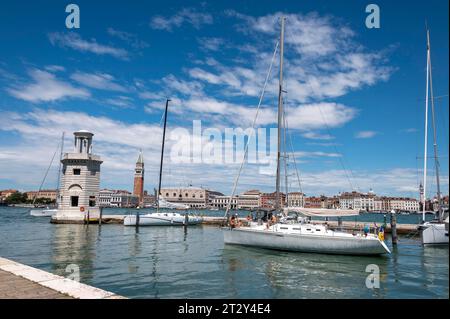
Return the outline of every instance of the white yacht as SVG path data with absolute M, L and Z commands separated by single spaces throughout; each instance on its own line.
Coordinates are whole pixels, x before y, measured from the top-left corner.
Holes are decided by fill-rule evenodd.
M 231 205 L 231 200 L 227 206 L 226 214 L 230 227 L 223 227 L 224 240 L 225 244 L 231 244 L 278 250 L 314 253 L 354 255 L 380 255 L 390 252 L 384 241 L 384 232 L 377 235 L 366 232 L 364 234 L 348 233 L 329 229 L 326 225 L 310 223 L 306 218 L 297 215 L 293 218 L 288 215 L 278 220 L 268 218 L 267 222 L 251 222 L 249 226 L 242 226 L 234 217 L 230 217 L 228 213 Z M 281 127 L 285 121 L 283 107 L 283 71 L 284 29 L 285 17 L 281 18 L 280 51 L 280 70 L 278 108 L 278 141 L 276 187 L 275 213 L 281 212 L 280 195 L 280 145 Z M 344 211 L 338 210 L 296 208 L 296 212 L 307 216 L 318 215 L 325 217 L 332 216 L 359 215 L 359 211 L 349 210 Z M 231 197 L 233 197 L 248 148 L 247 142 L 243 160 L 233 187 Z M 264 88 L 261 95 L 260 104 L 264 92 Z
M 56 215 L 57 210 L 56 208 L 54 209 L 48 208 L 39 208 L 30 210 L 30 215 L 36 217 L 52 217 L 55 213 Z
M 140 215 L 127 215 L 124 219 L 124 225 L 128 226 L 181 226 L 196 225 L 201 224 L 203 220 L 202 217 L 186 213 L 187 214 L 183 214 L 172 212 L 167 212 L 162 211 L 158 212 Z
M 423 245 L 438 244 L 449 244 L 448 231 L 448 218 L 447 216 L 446 224 L 437 220 L 423 223 L 418 226 L 418 228 L 421 232 L 421 237 Z
M 290 224 L 285 224 L 281 222 L 270 226 L 265 223 L 260 225 L 253 223 L 248 227 L 240 227 L 224 231 L 224 240 L 226 244 L 232 244 L 256 247 L 286 251 L 291 251 L 311 253 L 336 254 L 353 255 L 379 255 L 391 252 L 384 242 L 376 234 L 355 234 L 331 230 L 326 225 L 298 222 Z

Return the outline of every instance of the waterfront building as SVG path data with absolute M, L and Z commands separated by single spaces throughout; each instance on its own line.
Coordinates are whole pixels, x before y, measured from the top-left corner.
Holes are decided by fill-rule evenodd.
M 125 190 L 115 190 L 103 189 L 99 191 L 98 198 L 98 205 L 101 207 L 127 207 L 127 208 L 139 206 L 139 197 Z
M 57 190 L 43 190 L 39 191 L 30 191 L 26 192 L 27 200 L 42 199 L 48 199 L 54 201 L 56 201 L 57 195 Z
M 226 209 L 229 203 L 230 203 L 230 198 L 231 200 L 230 209 L 237 209 L 238 207 L 238 200 L 239 196 L 233 196 L 232 200 L 231 197 L 232 196 L 221 195 L 223 196 L 215 196 L 212 201 L 210 205 L 214 208 L 222 209 Z
M 396 197 L 395 197 L 390 199 L 390 210 L 408 211 L 412 212 L 419 211 L 420 207 L 419 205 L 419 201 L 415 199 L 410 198 Z
M 140 151 L 136 164 L 135 168 L 134 181 L 133 195 L 138 197 L 138 201 L 140 206 L 144 206 L 144 172 L 145 174 L 144 167 L 144 163 L 142 151 Z
M 3 200 L 4 200 L 13 194 L 18 192 L 18 190 L 12 189 L 7 189 L 5 190 L 0 190 L 0 199 Z
M 170 203 L 178 203 L 188 205 L 192 208 L 206 208 L 209 203 L 209 191 L 203 188 L 188 186 L 190 187 L 171 187 L 161 188 L 160 196 Z
M 102 162 L 100 157 L 92 152 L 93 146 L 92 142 L 94 133 L 82 130 L 74 133 L 74 149 L 72 153 L 64 153 L 62 160 L 62 172 L 60 184 L 59 204 L 57 212 L 53 218 L 54 221 L 63 220 L 78 221 L 82 221 L 88 212 L 91 216 L 99 214 L 97 199 L 99 191 L 100 179 L 100 166 Z
M 258 190 L 249 190 L 238 196 L 237 201 L 237 208 L 240 209 L 244 209 L 251 210 L 256 209 L 261 206 L 260 199 L 260 191 Z
M 111 207 L 111 200 L 115 190 L 103 189 L 99 191 L 98 198 L 98 203 L 99 207 Z
M 276 205 L 276 192 L 272 192 L 274 193 L 262 193 L 260 196 L 260 207 L 263 208 L 274 209 Z M 286 194 L 280 192 L 279 197 L 279 207 L 284 207 L 286 202 Z
M 305 197 L 304 193 L 300 192 L 290 192 L 288 195 L 288 207 L 304 207 L 304 197 Z
M 127 208 L 136 207 L 140 205 L 140 202 L 139 197 L 127 191 L 120 190 L 113 193 L 111 197 L 110 207 L 114 207 Z
M 305 197 L 304 202 L 304 207 L 307 208 L 323 208 L 323 204 L 322 203 L 323 201 L 321 197 L 317 197 L 313 196 L 311 197 Z
M 339 195 L 339 207 L 342 209 L 351 209 L 358 210 L 373 211 L 375 206 L 374 205 L 374 200 L 376 196 L 371 190 L 369 193 L 362 193 L 353 191 L 351 192 L 345 192 Z
M 224 196 L 224 194 L 220 192 L 216 191 L 209 190 L 208 193 L 209 191 L 208 197 L 208 201 L 207 206 L 211 208 L 215 207 L 213 203 L 215 198 L 218 196 Z

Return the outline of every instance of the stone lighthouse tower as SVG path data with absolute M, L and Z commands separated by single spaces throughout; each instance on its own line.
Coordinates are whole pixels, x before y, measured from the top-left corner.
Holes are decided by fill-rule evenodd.
M 58 222 L 71 222 L 83 221 L 88 212 L 90 217 L 97 217 L 99 213 L 99 209 L 97 203 L 97 199 L 100 183 L 100 166 L 102 162 L 99 156 L 92 154 L 92 139 L 94 134 L 84 130 L 74 132 L 74 148 L 72 153 L 64 153 L 62 160 L 62 172 L 60 184 L 60 194 L 58 210 L 51 221 Z
M 139 199 L 139 206 L 143 207 L 144 197 L 144 162 L 143 157 L 142 150 L 141 150 L 137 160 L 135 168 L 134 183 L 133 195 L 137 196 Z

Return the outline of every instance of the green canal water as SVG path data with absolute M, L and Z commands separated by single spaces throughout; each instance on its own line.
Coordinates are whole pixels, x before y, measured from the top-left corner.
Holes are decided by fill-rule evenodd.
M 383 257 L 360 257 L 280 252 L 223 245 L 223 235 L 218 227 L 208 226 L 196 226 L 185 229 L 180 227 L 126 227 L 119 225 L 51 225 L 48 218 L 29 216 L 28 209 L 0 207 L 0 256 L 7 258 L 60 275 L 67 276 L 71 274 L 67 269 L 73 269 L 74 264 L 80 269 L 81 282 L 133 298 L 357 298 L 449 298 L 449 247 L 422 247 L 419 237 L 400 237 L 399 247 L 393 248 L 393 255 Z M 366 285 L 366 267 L 371 264 L 378 265 L 380 272 L 380 288 L 368 289 Z M 382 222 L 384 216 L 367 214 L 358 217 L 358 221 L 373 221 Z M 398 223 L 418 223 L 419 217 L 415 215 L 398 217 Z M 125 214 L 127 210 L 107 209 L 104 214 Z M 220 215 L 224 212 L 201 212 L 207 215 Z

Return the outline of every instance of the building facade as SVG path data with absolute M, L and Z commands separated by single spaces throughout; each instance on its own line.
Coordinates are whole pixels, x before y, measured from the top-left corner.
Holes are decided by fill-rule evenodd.
M 237 208 L 240 209 L 251 210 L 259 208 L 261 204 L 260 201 L 260 191 L 258 190 L 249 190 L 240 195 L 237 199 Z
M 27 200 L 42 199 L 49 199 L 55 201 L 56 201 L 57 197 L 57 190 L 43 190 L 39 191 L 30 191 L 26 192 Z
M 372 192 L 366 193 L 362 193 L 353 191 L 351 192 L 345 192 L 339 195 L 339 207 L 342 209 L 351 209 L 358 210 L 373 211 L 375 208 L 375 194 Z
M 288 194 L 288 207 L 304 207 L 304 194 L 301 192 L 292 192 Z
M 260 206 L 261 208 L 274 209 L 276 206 L 276 192 L 272 192 L 274 193 L 262 193 L 260 196 Z M 286 194 L 280 192 L 279 197 L 279 206 L 280 208 L 285 207 L 286 201 Z
M 169 187 L 165 188 L 161 188 L 160 197 L 164 198 L 167 201 L 173 203 L 178 203 L 188 205 L 192 208 L 198 208 L 202 209 L 207 207 L 209 203 L 208 194 L 209 194 L 208 190 L 202 188 L 194 187 Z
M 216 196 L 212 199 L 211 204 L 212 207 L 215 208 L 222 209 L 226 209 L 230 201 L 231 196 L 221 195 L 223 196 Z M 233 209 L 237 209 L 238 207 L 238 200 L 239 196 L 233 196 L 233 198 L 231 200 L 230 208 Z

